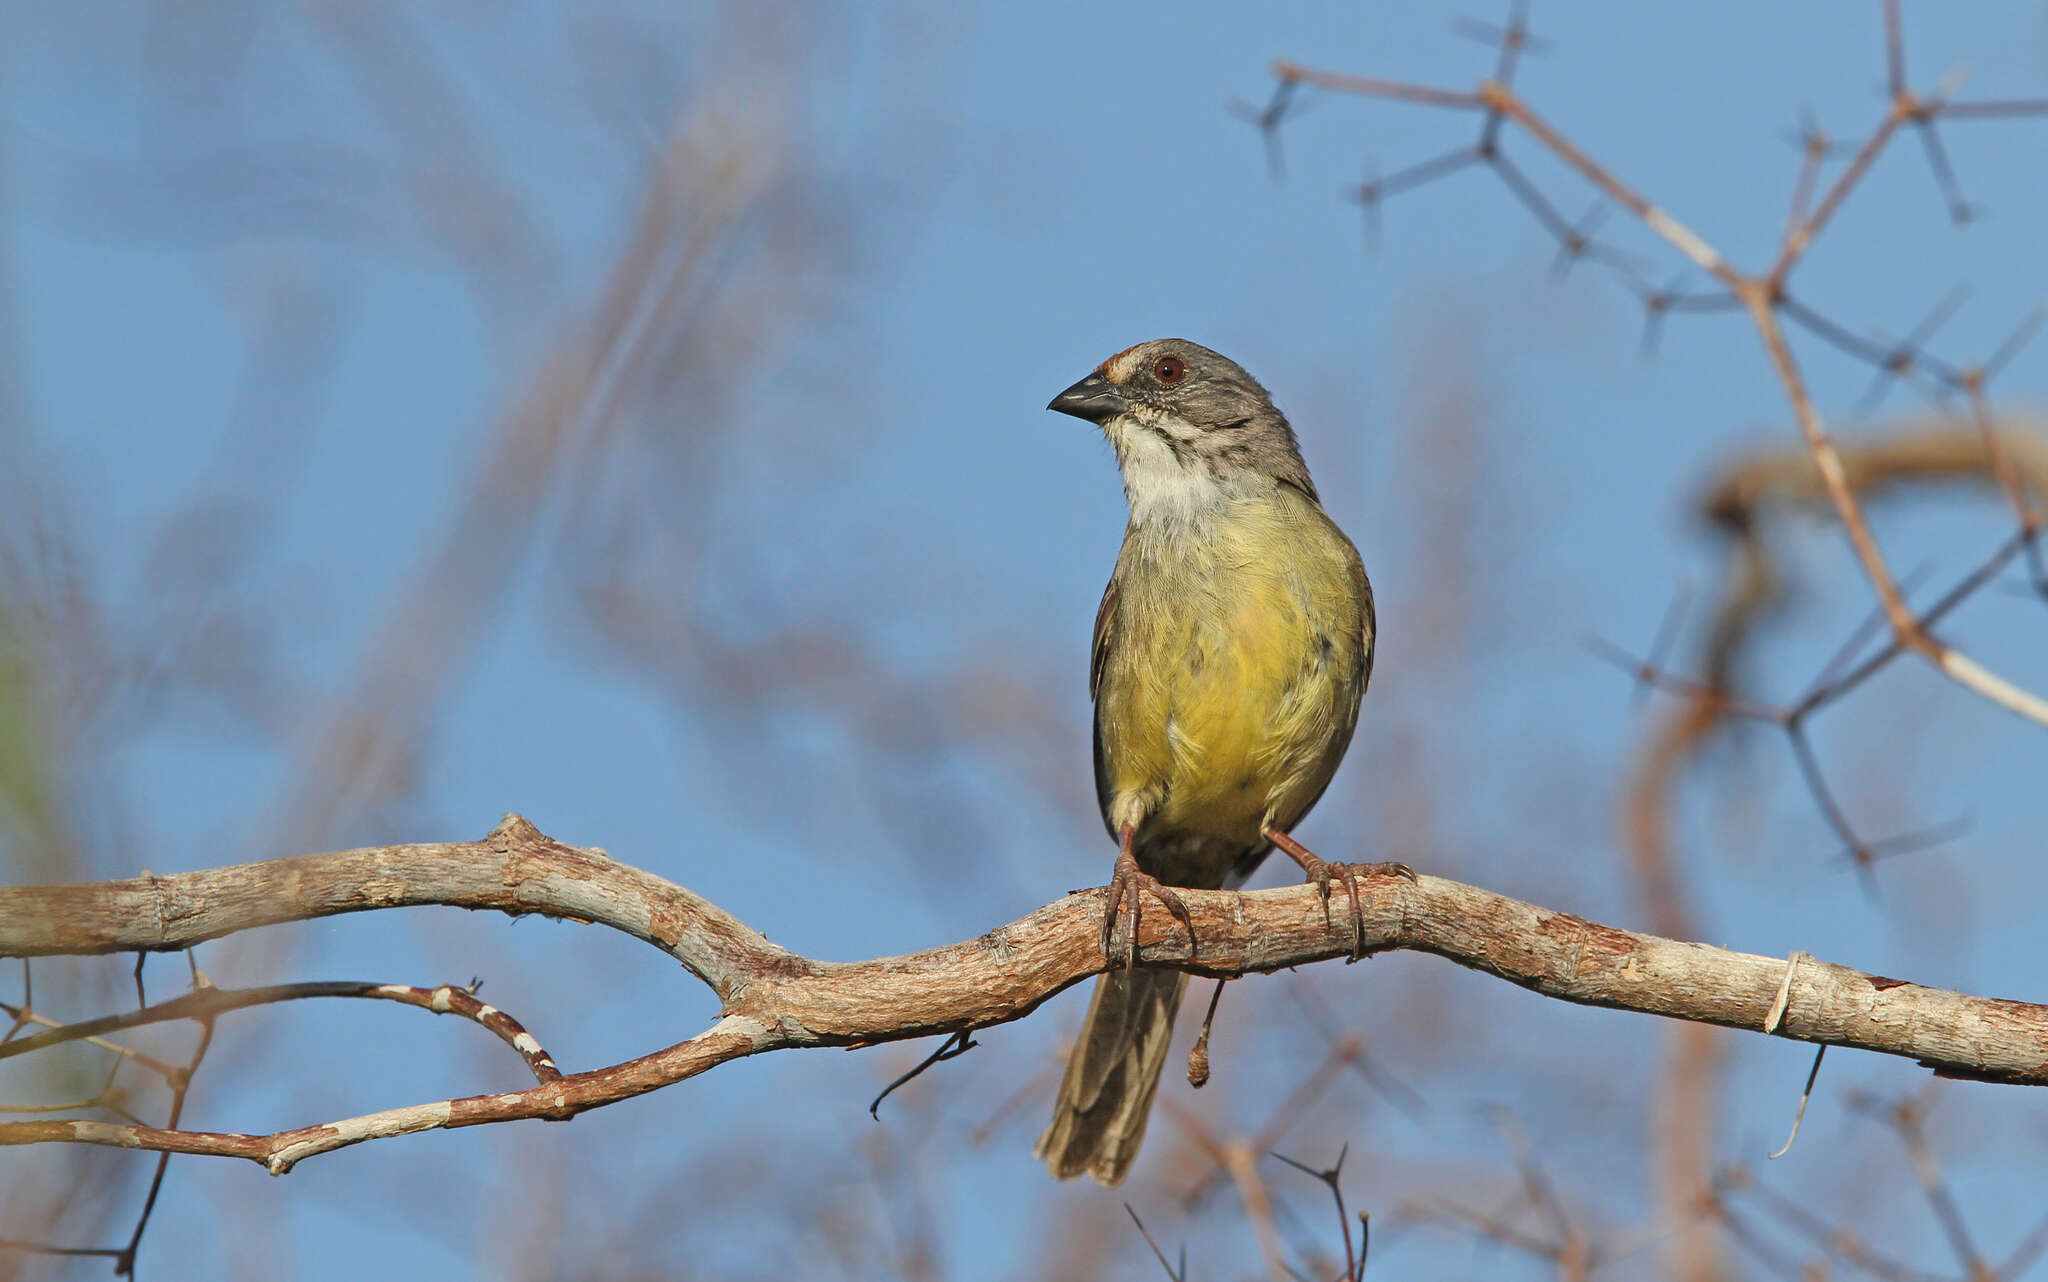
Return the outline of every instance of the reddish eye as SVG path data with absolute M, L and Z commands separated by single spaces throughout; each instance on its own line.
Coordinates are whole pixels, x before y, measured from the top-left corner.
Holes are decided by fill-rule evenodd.
M 1186 370 L 1184 362 L 1177 356 L 1168 355 L 1159 359 L 1154 366 L 1154 374 L 1160 382 L 1167 384 L 1177 383 L 1184 377 Z

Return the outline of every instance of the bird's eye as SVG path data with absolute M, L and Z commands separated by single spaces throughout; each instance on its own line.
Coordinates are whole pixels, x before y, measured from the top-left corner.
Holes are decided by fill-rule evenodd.
M 1153 371 L 1157 379 L 1164 384 L 1175 384 L 1185 376 L 1186 366 L 1179 356 L 1169 355 L 1159 359 L 1155 365 Z

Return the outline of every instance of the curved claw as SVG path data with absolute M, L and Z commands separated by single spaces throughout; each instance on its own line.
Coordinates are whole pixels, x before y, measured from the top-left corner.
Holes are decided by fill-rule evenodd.
M 1129 921 L 1122 962 L 1127 970 L 1135 967 L 1141 912 L 1141 896 L 1148 893 L 1159 900 L 1189 933 L 1191 953 L 1195 946 L 1195 935 L 1190 912 L 1177 894 L 1157 878 L 1142 871 L 1132 856 L 1128 852 L 1120 854 L 1107 890 L 1100 944 L 1104 958 L 1114 960 L 1113 946 L 1115 925 L 1127 902 Z
M 1099 946 L 1105 958 L 1110 957 L 1115 925 L 1121 903 L 1128 887 L 1124 879 L 1113 875 L 1107 887 Z
M 1325 920 L 1329 921 L 1329 907 L 1332 883 L 1341 881 L 1347 893 L 1353 926 L 1353 942 L 1348 961 L 1355 962 L 1365 957 L 1363 912 L 1357 881 L 1366 876 L 1398 876 L 1414 882 L 1417 875 L 1405 865 L 1391 862 L 1370 864 L 1330 863 L 1305 852 L 1298 859 L 1304 868 L 1306 881 L 1318 886 L 1324 908 Z
M 1357 885 L 1357 873 L 1353 866 L 1345 863 L 1331 863 L 1309 854 L 1303 861 L 1306 882 L 1317 885 L 1322 903 L 1326 924 L 1330 919 L 1330 903 L 1333 883 L 1341 881 L 1347 894 L 1353 926 L 1353 943 L 1349 961 L 1355 961 L 1363 956 L 1363 913 Z

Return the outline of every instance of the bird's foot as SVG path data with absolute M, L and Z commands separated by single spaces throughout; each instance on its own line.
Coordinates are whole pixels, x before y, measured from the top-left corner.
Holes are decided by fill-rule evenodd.
M 1195 937 L 1190 913 L 1178 895 L 1157 878 L 1140 870 L 1127 837 L 1122 845 L 1108 886 L 1101 935 L 1101 948 L 1105 959 L 1114 960 L 1112 949 L 1114 929 L 1120 912 L 1127 905 L 1129 924 L 1124 946 L 1123 964 L 1127 970 L 1134 968 L 1138 941 L 1142 895 L 1149 894 L 1160 900 L 1174 917 L 1189 931 L 1191 953 Z
M 1333 886 L 1341 882 L 1347 894 L 1353 926 L 1353 944 L 1349 960 L 1355 962 L 1364 956 L 1364 922 L 1358 882 L 1366 877 L 1400 877 L 1414 882 L 1417 876 L 1409 866 L 1396 862 L 1358 863 L 1331 862 L 1323 860 L 1284 832 L 1270 829 L 1264 835 L 1303 868 L 1306 883 L 1318 885 L 1327 922 Z

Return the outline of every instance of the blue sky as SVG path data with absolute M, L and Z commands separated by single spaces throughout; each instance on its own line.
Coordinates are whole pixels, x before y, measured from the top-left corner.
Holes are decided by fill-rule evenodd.
M 1320 96 L 1287 128 L 1281 183 L 1231 102 L 1263 103 L 1273 57 L 1467 88 L 1491 55 L 1449 28 L 1464 6 L 1279 3 L 823 10 L 781 32 L 779 124 L 733 69 L 749 48 L 707 14 L 648 6 L 457 8 L 404 23 L 468 115 L 418 124 L 420 155 L 454 137 L 488 151 L 555 254 L 483 307 L 356 155 L 403 154 L 412 104 L 378 100 L 311 18 L 249 9 L 239 50 L 184 49 L 175 30 L 124 6 L 9 7 L 0 188 L 24 414 L 6 442 L 78 533 L 87 573 L 127 636 L 175 636 L 212 606 L 203 572 L 167 591 L 141 550 L 218 478 L 265 515 L 261 545 L 219 574 L 298 693 L 268 709 L 287 739 L 322 718 L 447 527 L 535 353 L 578 324 L 619 246 L 675 103 L 721 102 L 791 148 L 822 243 L 786 316 L 735 386 L 707 374 L 633 424 L 636 458 L 682 457 L 605 483 L 685 533 L 692 622 L 735 654 L 796 633 L 859 655 L 917 706 L 879 710 L 821 678 L 735 694 L 651 683 L 579 616 L 576 490 L 556 487 L 479 635 L 419 717 L 426 729 L 399 798 L 322 824 L 318 846 L 481 835 L 506 810 L 687 884 L 792 948 L 831 959 L 899 952 L 973 935 L 1107 872 L 1087 785 L 1087 628 L 1124 519 L 1107 447 L 1043 403 L 1113 350 L 1170 333 L 1209 343 L 1254 371 L 1293 417 L 1330 509 L 1360 545 L 1381 597 L 1383 648 L 1356 749 L 1306 834 L 1328 848 L 1369 853 L 1393 814 L 1432 837 L 1417 866 L 1625 926 L 1641 923 L 1614 822 L 1624 769 L 1646 723 L 1586 635 L 1644 647 L 1682 582 L 1709 593 L 1720 562 L 1687 506 L 1721 460 L 1794 437 L 1755 340 L 1735 317 L 1676 318 L 1646 361 L 1632 295 L 1593 263 L 1553 278 L 1553 245 L 1490 175 L 1474 170 L 1392 201 L 1371 253 L 1346 187 L 1461 143 L 1470 117 Z M 1900 668 L 1817 728 L 1849 805 L 1877 834 L 1967 817 L 1966 837 L 1890 867 L 1875 900 L 1846 872 L 1779 739 L 1748 735 L 1683 800 L 1686 871 L 1713 942 L 1774 955 L 1793 949 L 1934 984 L 2038 997 L 2039 735 L 1916 668 Z M 234 1273 L 212 1217 L 261 1224 L 295 1277 L 502 1276 L 508 1258 L 475 1249 L 505 1197 L 560 1177 L 585 1233 L 693 1178 L 691 1159 L 760 1137 L 771 1168 L 838 1171 L 869 1134 L 865 1100 L 910 1054 L 778 1056 L 557 1127 L 426 1136 L 323 1159 L 284 1180 L 178 1162 L 144 1258 Z M 1876 6 L 1737 3 L 1681 14 L 1665 6 L 1537 6 L 1547 47 L 1518 82 L 1550 120 L 1735 259 L 1755 264 L 1775 246 L 1798 157 L 1781 139 L 1808 107 L 1831 133 L 1857 137 L 1882 111 Z M 1296 1141 L 1368 1150 L 1354 1193 L 1383 1213 L 1418 1192 L 1509 1175 L 1480 1103 L 1512 1107 L 1591 1217 L 1624 1224 L 1645 1211 L 1638 1131 L 1662 1030 L 1645 1019 L 1555 1007 L 1428 958 L 1394 957 L 1316 980 L 1432 1105 L 1417 1121 L 1358 1091 Z M 1795 281 L 1800 294 L 1859 332 L 1902 333 L 1959 283 L 1972 292 L 1934 347 L 1959 362 L 1987 354 L 2037 304 L 2043 127 L 1996 122 L 1943 133 L 1980 220 L 1952 228 L 1911 139 L 1889 153 Z M 524 1014 L 564 1062 L 587 1067 L 680 1039 L 709 1016 L 708 1000 L 642 947 L 553 924 L 416 913 L 297 927 L 289 952 L 219 950 L 217 982 L 346 976 L 428 984 L 485 972 L 491 999 Z M 72 789 L 106 876 L 265 855 L 291 755 L 199 702 L 139 695 Z M 505 1058 L 403 1012 L 324 1009 L 242 1017 L 198 1125 L 251 1130 L 509 1083 Z M 1040 1100 L 931 1192 L 955 1276 L 1030 1276 L 1038 1214 L 1120 1215 L 1114 1197 L 1047 1186 L 1027 1156 Z M 2035 5 L 1908 6 L 1914 83 L 1963 69 L 1970 97 L 2048 95 L 2048 29 Z M 1826 1090 L 1910 1088 L 1913 1072 L 1846 1054 L 1832 1061 L 1787 1180 L 1876 1184 L 1903 1250 L 1937 1258 L 1904 1169 Z M 2013 1241 L 2037 1213 L 2043 1108 L 2015 1091 L 1957 1086 L 1944 1104 L 1987 1236 Z M 1070 996 L 929 1081 L 890 1142 L 950 1162 L 960 1133 L 1027 1077 L 1080 1010 Z M 1867 607 L 1839 536 L 1818 520 L 1787 523 L 1805 596 L 1764 648 L 1759 684 L 1793 692 Z M 1219 1127 L 1255 1124 L 1303 1070 L 1278 979 L 1232 998 L 1274 1032 L 1227 1051 L 1243 1073 L 1191 1101 Z M 1959 575 L 2005 530 L 1992 504 L 1936 499 L 1882 508 L 1878 530 L 1897 567 Z M 281 288 L 327 306 L 318 363 L 278 362 L 295 418 L 236 421 L 241 363 Z M 1796 1047 L 1745 1044 L 1725 1094 L 1731 1158 L 1776 1147 L 1807 1057 Z M 2039 603 L 1994 591 L 1956 622 L 1957 641 L 2040 689 Z M 1386 1248 L 1405 1276 L 1497 1276 L 1520 1265 L 1448 1234 L 1408 1231 Z M 1806 342 L 1818 403 L 1853 438 L 1869 370 Z M 746 1248 L 747 1210 L 671 1210 L 702 1267 Z M 1241 1225 L 1203 1228 L 1151 1188 L 1147 1223 L 1256 1260 Z M 164 65 L 198 85 L 208 56 L 243 68 L 225 103 L 151 89 Z M 1571 217 L 1595 200 L 1514 135 L 1512 152 Z M 1681 265 L 1618 216 L 1605 229 L 1661 283 Z M 2039 403 L 2048 379 L 2033 348 L 2000 381 L 2001 400 Z M 1135 1236 L 1114 1231 L 1118 1276 L 1145 1276 Z M 754 245 L 724 287 L 747 288 Z

